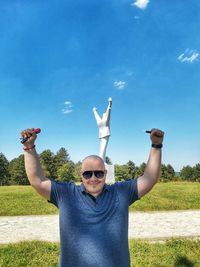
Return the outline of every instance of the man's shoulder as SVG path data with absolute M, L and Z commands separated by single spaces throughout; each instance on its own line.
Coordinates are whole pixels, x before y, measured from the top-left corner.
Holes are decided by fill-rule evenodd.
M 137 178 L 132 178 L 134 179 L 129 179 L 122 181 L 118 181 L 116 182 L 109 186 L 112 186 L 110 187 L 116 190 L 121 191 L 131 190 L 136 187 L 137 187 Z
M 126 186 L 127 184 L 127 186 L 133 183 L 133 184 L 137 182 L 137 178 L 132 178 L 134 179 L 129 179 L 121 181 L 117 181 L 114 183 L 110 185 L 114 187 Z
M 64 201 L 68 201 L 68 199 L 72 197 L 75 193 L 77 191 L 77 187 L 78 187 L 74 182 L 60 181 L 58 180 L 50 179 L 51 181 L 51 195 L 50 200 L 49 202 L 54 204 L 55 206 L 59 207 L 59 205 L 61 202 L 64 203 Z
M 69 181 L 63 181 L 51 179 L 50 180 L 53 186 L 67 188 L 75 188 L 79 186 L 74 183 L 75 182 Z

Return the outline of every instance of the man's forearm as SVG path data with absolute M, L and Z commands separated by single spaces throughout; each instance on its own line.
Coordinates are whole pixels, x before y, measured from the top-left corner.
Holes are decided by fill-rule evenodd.
M 159 178 L 160 174 L 161 166 L 161 156 L 162 152 L 161 149 L 157 148 L 151 148 L 149 157 L 144 173 L 143 177 L 144 176 L 149 180 L 151 180 L 152 184 L 155 184 Z
M 44 173 L 40 163 L 39 158 L 37 154 L 35 149 L 30 149 L 32 150 L 25 151 L 24 155 L 25 159 L 25 165 L 26 173 L 28 177 L 29 181 L 32 186 L 36 186 L 40 183 L 45 180 L 49 180 L 44 176 Z
M 150 191 L 158 180 L 159 176 L 160 176 L 161 164 L 161 150 L 164 134 L 161 130 L 153 128 L 150 132 L 150 136 L 152 144 L 152 146 L 150 152 L 148 161 L 144 171 L 144 174 L 138 178 L 138 197 L 140 198 Z

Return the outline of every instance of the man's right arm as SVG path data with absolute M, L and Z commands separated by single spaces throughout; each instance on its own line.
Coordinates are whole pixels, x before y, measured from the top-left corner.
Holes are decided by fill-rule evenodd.
M 48 200 L 50 200 L 51 186 L 51 181 L 47 178 L 45 177 L 40 163 L 39 158 L 35 149 L 35 148 L 32 149 L 28 151 L 25 151 L 24 155 L 25 159 L 25 167 L 28 178 L 31 185 L 38 193 Z
M 24 138 L 24 136 L 28 137 L 28 141 L 24 143 L 25 150 L 27 148 L 29 149 L 24 151 L 25 167 L 27 176 L 32 187 L 41 195 L 48 200 L 50 200 L 51 188 L 51 180 L 45 177 L 43 170 L 40 163 L 39 158 L 36 151 L 34 146 L 34 142 L 36 138 L 36 134 L 33 131 L 33 129 L 27 129 L 20 134 L 23 136 Z

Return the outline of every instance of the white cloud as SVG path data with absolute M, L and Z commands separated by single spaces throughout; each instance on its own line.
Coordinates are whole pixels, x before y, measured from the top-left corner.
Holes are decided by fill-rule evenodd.
M 114 83 L 114 87 L 115 87 L 120 90 L 123 90 L 125 88 L 126 84 L 126 82 L 122 81 L 115 81 Z
M 183 63 L 184 62 L 189 63 L 193 63 L 193 62 L 198 60 L 199 54 L 197 51 L 193 50 L 186 49 L 186 51 L 180 55 L 179 55 L 177 59 L 181 62 Z
M 63 115 L 64 114 L 68 114 L 72 112 L 73 111 L 72 107 L 73 107 L 72 103 L 69 101 L 65 101 L 64 104 L 64 108 L 62 110 Z
M 135 6 L 141 9 L 145 9 L 147 6 L 149 2 L 149 0 L 135 0 L 135 2 L 131 4 L 131 6 Z

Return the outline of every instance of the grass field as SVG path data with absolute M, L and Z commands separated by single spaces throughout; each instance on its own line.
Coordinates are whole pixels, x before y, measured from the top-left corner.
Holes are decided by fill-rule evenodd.
M 1 186 L 0 189 L 0 204 L 1 202 L 0 216 L 7 216 L 28 215 L 38 215 L 53 214 L 57 213 L 57 208 L 50 204 L 43 198 L 39 195 L 35 191 L 31 186 Z
M 198 241 L 184 240 L 180 239 L 178 240 L 170 240 L 163 244 L 159 243 L 151 243 L 140 241 L 130 240 L 130 248 L 131 266 L 138 267 L 200 267 L 200 259 L 199 255 L 200 251 L 200 240 Z M 0 267 L 47 267 L 58 266 L 59 248 L 59 244 L 55 243 L 36 241 L 30 242 L 22 242 L 14 244 L 4 245 L 0 245 Z
M 143 211 L 149 211 L 172 210 L 179 210 L 196 209 L 200 209 L 200 183 L 196 182 L 192 183 L 193 182 L 170 182 L 166 183 L 160 183 L 156 184 L 152 191 L 141 199 L 142 200 L 138 201 L 133 205 L 131 207 L 132 210 Z
M 130 210 L 145 211 L 177 210 L 198 209 L 200 208 L 200 183 L 180 182 L 170 182 L 168 183 L 159 183 L 154 187 L 152 191 L 140 200 L 130 207 Z M 38 215 L 55 214 L 59 211 L 51 204 L 41 197 L 29 186 L 0 186 L 0 204 L 1 202 L 0 216 L 30 215 Z

